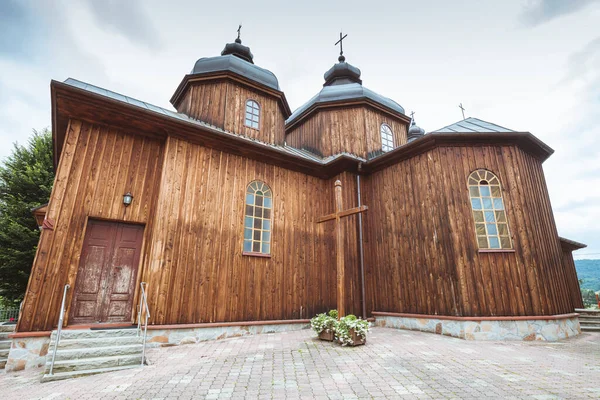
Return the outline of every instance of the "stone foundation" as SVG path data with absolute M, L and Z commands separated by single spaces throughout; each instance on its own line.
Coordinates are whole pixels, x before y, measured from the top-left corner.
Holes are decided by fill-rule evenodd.
M 556 316 L 538 317 L 506 317 L 474 319 L 459 317 L 432 316 L 374 312 L 375 318 L 375 326 L 428 332 L 470 340 L 492 340 L 555 341 L 579 335 L 581 331 L 579 323 L 578 314 L 568 314 Z
M 256 324 L 241 325 L 223 324 L 213 324 L 219 326 L 208 326 L 204 327 L 200 326 L 178 327 L 176 324 L 167 328 L 149 326 L 147 333 L 147 343 L 148 347 L 155 347 L 163 345 L 170 345 L 191 344 L 205 341 L 260 334 L 292 331 L 310 328 L 310 323 L 303 321 L 298 323 Z
M 43 336 L 41 337 L 27 337 L 13 338 L 10 350 L 5 368 L 6 372 L 15 372 L 25 369 L 41 367 L 45 365 L 50 341 L 50 336 Z

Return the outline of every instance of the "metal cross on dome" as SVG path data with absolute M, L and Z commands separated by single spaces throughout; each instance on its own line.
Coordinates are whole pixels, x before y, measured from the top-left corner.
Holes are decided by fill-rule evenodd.
M 340 52 L 339 61 L 341 62 L 345 60 L 345 58 L 343 55 L 343 40 L 348 36 L 347 34 L 345 35 L 344 36 L 342 32 L 340 32 L 340 39 L 333 45 L 340 45 Z
M 240 40 L 240 36 L 242 25 L 240 24 L 237 31 L 238 34 L 237 39 Z

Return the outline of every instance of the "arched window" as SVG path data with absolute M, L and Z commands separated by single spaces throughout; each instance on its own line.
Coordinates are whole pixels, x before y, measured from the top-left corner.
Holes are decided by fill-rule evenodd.
M 268 185 L 260 181 L 254 181 L 247 185 L 244 226 L 244 242 L 243 249 L 244 253 L 251 253 L 270 254 L 271 225 L 272 203 L 272 192 Z
M 498 179 L 494 174 L 486 170 L 480 169 L 472 172 L 468 179 L 468 184 L 472 210 L 474 218 L 477 241 L 480 249 L 512 249 L 512 247 L 506 213 L 502 196 L 501 184 Z
M 257 101 L 251 100 L 247 100 L 246 102 L 245 125 L 255 129 L 259 129 L 260 107 Z
M 380 128 L 381 139 L 382 143 L 382 150 L 383 152 L 387 152 L 393 150 L 394 146 L 393 139 L 393 134 L 392 130 L 389 125 L 383 123 Z

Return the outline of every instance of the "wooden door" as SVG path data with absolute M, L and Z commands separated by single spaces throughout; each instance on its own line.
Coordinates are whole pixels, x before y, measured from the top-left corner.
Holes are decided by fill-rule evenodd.
M 89 220 L 82 250 L 71 310 L 70 324 L 94 323 L 99 322 L 130 322 L 144 228 L 139 225 L 103 221 Z

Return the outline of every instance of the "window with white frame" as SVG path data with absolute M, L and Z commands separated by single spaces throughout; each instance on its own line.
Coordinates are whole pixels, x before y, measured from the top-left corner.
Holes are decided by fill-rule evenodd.
M 394 146 L 393 139 L 393 134 L 392 130 L 389 125 L 385 124 L 381 124 L 380 130 L 382 145 L 382 150 L 383 152 L 387 152 L 393 150 Z
M 246 101 L 245 121 L 245 125 L 255 129 L 259 129 L 260 112 L 260 108 L 259 103 L 251 99 Z

